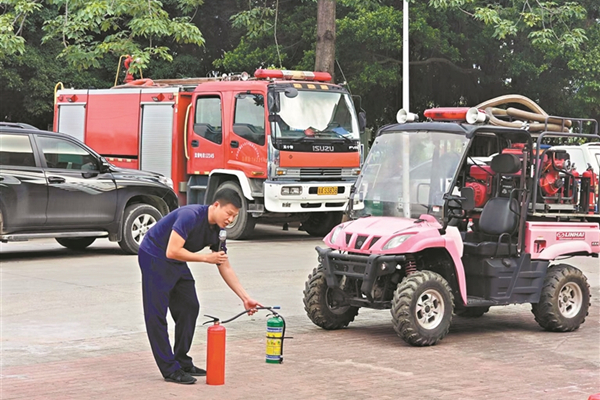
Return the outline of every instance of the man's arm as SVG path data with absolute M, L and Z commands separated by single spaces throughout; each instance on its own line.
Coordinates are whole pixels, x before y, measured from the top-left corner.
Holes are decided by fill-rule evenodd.
M 262 306 L 261 304 L 251 298 L 240 283 L 238 278 L 230 264 L 228 260 L 227 260 L 217 265 L 219 272 L 226 283 L 239 298 L 243 301 L 245 310 L 250 309 L 248 313 L 250 315 L 254 314 L 258 310 L 254 309 L 258 306 Z
M 172 259 L 185 262 L 189 261 L 192 262 L 204 262 L 214 264 L 226 262 L 228 258 L 226 252 L 214 252 L 210 254 L 200 254 L 191 252 L 183 247 L 185 245 L 185 241 L 177 232 L 173 230 L 170 236 L 166 251 L 166 257 Z

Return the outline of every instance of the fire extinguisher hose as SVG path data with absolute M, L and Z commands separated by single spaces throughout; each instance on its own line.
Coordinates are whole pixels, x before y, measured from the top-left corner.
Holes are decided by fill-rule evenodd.
M 280 318 L 283 322 L 282 336 L 281 347 L 281 355 L 283 355 L 283 345 L 284 339 L 291 339 L 294 337 L 285 337 L 285 333 L 286 327 L 285 319 L 278 313 L 274 311 L 281 308 L 277 306 L 266 307 L 262 306 L 254 308 L 254 309 L 259 310 L 267 310 L 271 311 L 274 316 Z M 209 315 L 204 316 L 211 318 L 211 320 L 204 322 L 203 325 L 212 322 L 219 322 L 220 324 L 224 324 L 232 321 L 247 313 L 252 310 L 252 309 L 247 309 L 231 318 L 230 318 L 221 322 L 219 318 Z

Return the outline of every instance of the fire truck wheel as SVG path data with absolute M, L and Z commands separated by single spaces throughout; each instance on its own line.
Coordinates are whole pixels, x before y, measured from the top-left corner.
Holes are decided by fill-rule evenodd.
M 81 238 L 56 238 L 56 241 L 61 245 L 67 248 L 74 250 L 82 250 L 90 246 L 97 238 L 91 237 L 83 237 Z
M 482 316 L 486 313 L 488 312 L 490 307 L 469 307 L 467 308 L 455 309 L 454 314 L 460 317 L 469 318 L 478 318 Z
M 235 191 L 240 196 L 242 205 L 237 216 L 231 224 L 226 227 L 227 235 L 227 239 L 247 239 L 252 233 L 256 223 L 256 218 L 253 217 L 247 212 L 248 208 L 248 203 L 240 187 L 237 183 L 231 181 L 227 181 L 218 186 L 217 192 L 222 189 L 230 189 Z
M 302 223 L 301 230 L 306 231 L 309 235 L 317 237 L 323 237 L 328 234 L 331 230 L 341 222 L 343 216 L 343 212 L 330 212 L 322 213 L 312 213 L 308 220 Z
M 584 322 L 590 308 L 590 289 L 586 278 L 580 270 L 572 266 L 564 264 L 549 266 L 542 290 L 539 303 L 532 304 L 532 311 L 538 324 L 547 331 L 564 332 L 576 330 Z
M 118 243 L 122 250 L 128 254 L 137 254 L 142 240 L 149 229 L 156 224 L 156 222 L 162 218 L 162 214 L 154 207 L 147 204 L 137 204 L 129 205 L 124 212 L 122 231 L 122 239 Z
M 309 275 L 305 285 L 303 302 L 305 310 L 310 320 L 316 325 L 327 330 L 333 330 L 343 328 L 353 321 L 359 310 L 357 307 L 340 304 L 343 300 L 343 296 L 337 296 L 335 291 L 327 286 L 323 268 L 324 267 L 320 266 Z
M 452 320 L 453 302 L 453 296 L 449 285 L 445 279 L 440 275 L 431 271 L 424 270 L 410 274 L 399 283 L 393 297 L 391 311 L 394 328 L 397 334 L 408 343 L 415 346 L 425 346 L 434 345 L 442 339 L 448 332 Z

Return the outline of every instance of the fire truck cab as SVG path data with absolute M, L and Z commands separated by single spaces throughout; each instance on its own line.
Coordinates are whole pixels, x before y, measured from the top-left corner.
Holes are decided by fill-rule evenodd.
M 344 87 L 330 83 L 332 77 L 327 73 L 258 69 L 252 79 L 246 74 L 209 78 L 169 79 L 162 80 L 140 79 L 108 89 L 61 89 L 56 91 L 54 130 L 77 137 L 117 166 L 153 171 L 172 179 L 181 204 L 210 204 L 217 189 L 228 187 L 238 192 L 243 201 L 239 216 L 227 229 L 231 239 L 246 238 L 251 234 L 258 219 L 268 219 L 274 222 L 302 221 L 302 228 L 312 235 L 323 236 L 339 223 L 347 203 L 350 190 L 360 171 L 361 150 L 359 122 L 351 96 Z

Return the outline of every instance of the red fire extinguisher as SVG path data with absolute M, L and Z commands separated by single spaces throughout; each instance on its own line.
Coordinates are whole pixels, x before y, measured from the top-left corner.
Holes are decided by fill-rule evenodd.
M 212 385 L 223 385 L 225 380 L 225 359 L 226 329 L 221 324 L 218 318 L 207 315 L 209 317 L 213 319 L 205 323 L 213 322 L 212 326 L 208 328 L 207 333 L 206 381 L 207 384 Z
M 597 200 L 596 197 L 596 189 L 598 185 L 598 177 L 594 172 L 592 166 L 588 164 L 588 168 L 582 174 L 582 178 L 585 178 L 589 179 L 589 207 L 588 212 L 591 214 L 595 213 Z

